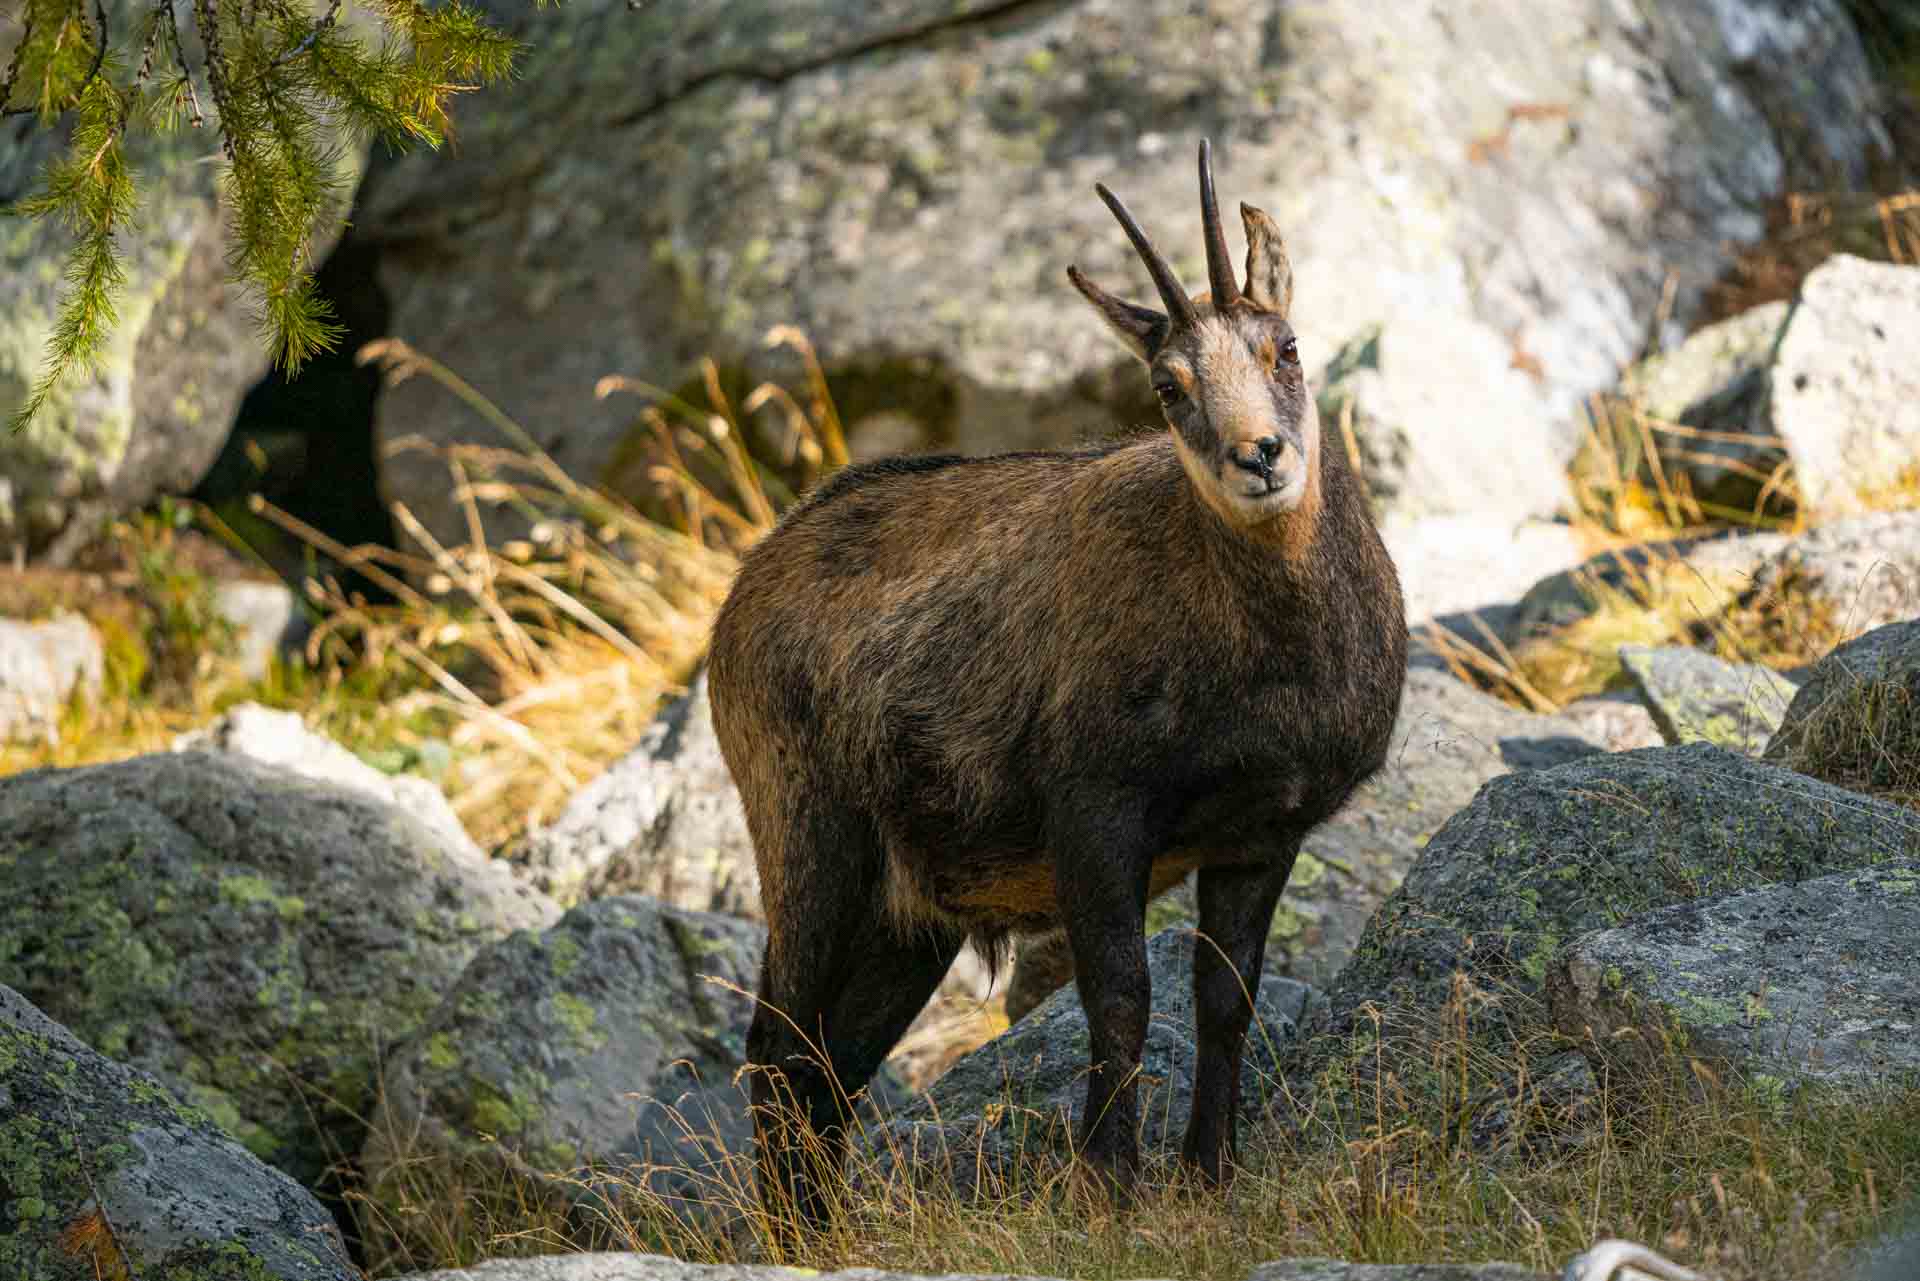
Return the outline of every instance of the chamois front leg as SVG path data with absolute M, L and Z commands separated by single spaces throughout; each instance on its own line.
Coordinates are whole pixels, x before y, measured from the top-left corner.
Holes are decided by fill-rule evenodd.
M 1181 1156 L 1204 1180 L 1218 1185 L 1230 1179 L 1236 1158 L 1241 1066 L 1245 1038 L 1261 979 L 1266 939 L 1274 912 L 1299 850 L 1296 838 L 1267 863 L 1202 868 L 1197 880 L 1200 937 L 1195 938 L 1193 972 L 1197 1057 L 1191 1112 Z
M 1137 1129 L 1137 1080 L 1150 1011 L 1150 988 L 1144 936 L 1145 911 L 1154 849 L 1144 822 L 1144 806 L 1098 798 L 1081 799 L 1079 807 L 1050 824 L 1057 894 L 1074 961 L 1077 986 L 1089 1024 L 1090 1060 L 1078 1145 L 1082 1159 L 1099 1174 L 1120 1205 L 1129 1203 L 1138 1170 Z

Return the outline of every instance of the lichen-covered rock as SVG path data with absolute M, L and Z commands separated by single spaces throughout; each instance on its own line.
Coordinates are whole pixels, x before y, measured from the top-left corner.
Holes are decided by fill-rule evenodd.
M 1777 1091 L 1807 1082 L 1858 1087 L 1920 1072 L 1920 862 L 1911 859 L 1717 898 L 1682 902 L 1577 939 L 1556 960 L 1547 985 L 1557 1026 L 1591 1056 L 1595 1069 L 1619 1076 L 1691 1057 L 1733 1067 L 1747 1083 Z M 1907 848 L 1920 855 L 1920 818 L 1910 818 Z
M 683 695 L 666 704 L 635 748 L 576 794 L 553 822 L 530 833 L 514 864 L 531 882 L 566 905 L 607 894 L 638 893 L 684 908 L 760 918 L 759 877 L 743 810 L 714 733 L 704 670 Z
M 985 450 L 1153 421 L 1145 389 L 1060 274 L 1071 261 L 1118 288 L 1141 289 L 1139 264 L 1089 188 L 1099 178 L 1121 192 L 1191 284 L 1202 280 L 1192 164 L 1196 137 L 1211 134 L 1225 192 L 1268 208 L 1289 238 L 1303 353 L 1315 369 L 1351 339 L 1377 330 L 1379 378 L 1361 393 L 1361 416 L 1405 431 L 1398 506 L 1410 513 L 1548 513 L 1560 500 L 1573 411 L 1637 350 L 1669 269 L 1678 273 L 1674 322 L 1684 326 L 1736 243 L 1764 232 L 1763 208 L 1783 187 L 1862 177 L 1881 140 L 1872 75 L 1840 0 L 1756 0 L 1641 6 L 1572 0 L 1299 5 L 1256 0 L 1076 0 L 1009 11 L 1003 0 L 767 0 L 730 4 L 585 0 L 549 9 L 488 0 L 531 51 L 514 93 L 465 96 L 456 109 L 461 148 L 403 157 L 364 184 L 354 234 L 397 248 L 380 259 L 395 329 L 478 384 L 578 477 L 600 478 L 633 428 L 631 403 L 594 403 L 591 388 L 611 371 L 673 384 L 697 354 L 750 364 L 769 324 L 796 322 L 814 337 L 849 399 L 920 418 L 923 442 Z M 448 441 L 471 435 L 472 417 L 428 380 L 412 379 L 382 395 L 378 432 Z M 401 455 L 381 480 L 441 534 L 460 535 L 443 468 L 425 455 Z
M 268 708 L 255 702 L 235 705 L 210 724 L 175 737 L 171 745 L 174 751 L 203 751 L 229 754 L 320 782 L 331 783 L 363 793 L 404 810 L 434 831 L 448 846 L 476 864 L 484 864 L 487 858 L 463 827 L 442 790 L 427 778 L 383 773 L 337 743 L 307 728 L 297 713 Z
M 0 549 L 17 544 L 62 555 L 96 534 L 99 517 L 131 510 L 159 493 L 189 491 L 218 455 L 240 400 L 268 364 L 252 301 L 229 280 L 225 221 L 216 198 L 219 170 L 205 161 L 209 147 L 205 130 L 131 131 L 126 160 L 139 176 L 140 212 L 117 232 L 127 276 L 101 362 L 94 372 L 77 371 L 59 386 L 33 422 L 20 433 L 0 432 Z M 44 368 L 59 303 L 68 288 L 62 272 L 74 242 L 59 219 L 16 217 L 0 228 L 0 422 L 22 405 Z M 69 145 L 71 112 L 60 126 L 0 131 L 0 205 L 38 189 L 48 160 Z M 113 33 L 134 32 L 148 6 L 133 0 L 109 0 L 107 11 Z M 339 162 L 350 188 L 366 152 L 342 147 Z M 330 248 L 330 237 L 315 246 L 316 258 Z
M 1835 649 L 1812 668 L 1764 755 L 1807 775 L 1856 790 L 1874 792 L 1920 806 L 1920 620 L 1883 626 Z
M 105 653 L 100 638 L 86 619 L 72 614 L 47 621 L 29 623 L 0 618 L 0 742 L 32 736 L 55 737 L 61 712 L 74 693 L 91 694 L 97 690 L 103 677 Z
M 1849 636 L 1920 616 L 1920 511 L 1886 511 L 1827 522 L 1791 539 L 1753 574 L 1752 593 L 1765 599 L 1795 602 L 1798 608 L 1820 612 L 1828 624 Z
M 1630 691 L 1612 691 L 1577 699 L 1562 707 L 1557 715 L 1579 727 L 1581 731 L 1611 752 L 1627 751 L 1666 744 L 1667 740 L 1644 703 Z
M 1430 837 L 1488 780 L 1515 768 L 1541 768 L 1605 750 L 1603 744 L 1574 721 L 1522 712 L 1442 672 L 1415 667 L 1407 676 L 1391 751 L 1383 768 L 1339 813 L 1308 836 L 1271 927 L 1265 972 L 1323 986 L 1345 965 L 1375 909 L 1398 886 Z M 1016 1021 L 1073 977 L 1072 959 L 1059 934 L 1021 942 L 1006 997 L 1008 1018 Z M 1191 878 L 1149 907 L 1149 931 L 1198 924 Z
M 520 932 L 483 950 L 409 1041 L 386 1061 L 385 1089 L 362 1160 L 375 1198 L 395 1160 L 503 1161 L 538 1174 L 578 1176 L 581 1169 L 651 1165 L 640 1177 L 663 1196 L 684 1195 L 712 1173 L 714 1164 L 745 1152 L 751 1129 L 745 1092 L 733 1083 L 744 1056 L 765 936 L 762 926 L 736 918 L 675 908 L 638 896 L 614 896 L 576 907 L 546 932 Z
M 309 1192 L 241 1147 L 200 1110 L 180 1102 L 150 1075 L 114 1062 L 92 1050 L 10 988 L 0 985 L 0 1276 L 38 1281 L 83 1281 L 129 1276 L 177 1281 L 353 1281 L 360 1277 L 330 1216 Z
M 1797 691 L 1793 683 L 1779 673 L 1758 664 L 1733 664 L 1688 647 L 1623 645 L 1619 651 L 1621 664 L 1635 684 L 1667 742 L 1673 746 L 1701 740 L 1738 753 L 1755 754 L 1762 750 L 1778 727 Z
M 359 793 L 223 755 L 187 751 L 69 770 L 43 769 L 0 779 L 0 977 L 102 1053 L 151 1072 L 263 1158 L 311 1185 L 340 1153 L 359 1149 L 381 1051 L 416 1028 L 475 952 L 511 929 L 544 925 L 554 909 L 496 864 L 476 863 L 406 811 Z
M 1387 1039 L 1428 1043 L 1445 1016 L 1463 1018 L 1477 1050 L 1494 1055 L 1510 1052 L 1521 1035 L 1546 1023 L 1539 998 L 1552 961 L 1566 941 L 1676 903 L 1913 856 L 1916 834 L 1912 813 L 1704 743 L 1591 757 L 1549 770 L 1515 772 L 1490 782 L 1432 838 L 1404 882 L 1372 918 L 1350 964 L 1329 987 L 1326 1017 L 1309 1028 L 1322 1036 L 1289 1069 L 1309 1078 L 1335 1056 L 1372 1056 L 1373 1024 L 1366 1007 L 1379 1012 Z M 1452 1008 L 1458 974 L 1468 983 L 1465 1009 Z M 1404 1083 L 1418 1089 L 1421 1074 L 1411 1065 Z
M 1008 1032 L 963 1057 L 920 1098 L 865 1137 L 880 1172 L 902 1172 L 913 1178 L 953 1179 L 965 1189 L 983 1174 L 1006 1178 L 1024 1158 L 1066 1152 L 1071 1120 L 1079 1119 L 1089 1050 L 1088 1024 L 1075 989 L 1059 990 Z M 1193 930 L 1173 927 L 1146 942 L 1153 1006 L 1141 1065 L 1141 1144 L 1149 1149 L 1177 1146 L 1191 1108 L 1195 1047 L 1192 983 Z M 1264 975 L 1256 997 L 1254 1024 L 1249 1028 L 1241 1079 L 1242 1106 L 1249 1117 L 1260 1112 L 1277 1080 L 1276 1069 L 1308 1009 L 1321 997 L 1300 981 Z
M 1813 511 L 1836 514 L 1858 511 L 1869 494 L 1892 486 L 1920 455 L 1920 371 L 1911 355 L 1920 348 L 1920 267 L 1873 262 L 1840 253 L 1820 265 L 1806 277 L 1771 374 L 1768 408 L 1771 430 L 1786 443 L 1802 498 Z

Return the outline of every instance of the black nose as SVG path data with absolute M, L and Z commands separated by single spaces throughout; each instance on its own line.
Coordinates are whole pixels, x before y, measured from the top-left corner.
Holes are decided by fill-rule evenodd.
M 1235 465 L 1253 475 L 1263 478 L 1271 477 L 1274 464 L 1285 447 L 1284 441 L 1276 435 L 1269 435 L 1250 442 L 1256 452 L 1246 453 L 1237 448 L 1232 455 Z

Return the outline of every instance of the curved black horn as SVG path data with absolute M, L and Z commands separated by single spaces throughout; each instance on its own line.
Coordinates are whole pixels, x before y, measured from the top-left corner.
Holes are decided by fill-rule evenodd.
M 1170 319 L 1176 327 L 1194 324 L 1197 318 L 1193 304 L 1171 269 L 1133 218 L 1125 206 L 1104 184 L 1096 183 L 1094 188 L 1119 222 L 1148 269 L 1154 281 Z
M 1210 140 L 1203 138 L 1199 145 L 1199 178 L 1210 295 L 1213 306 L 1222 310 L 1240 301 L 1240 294 L 1217 206 L 1211 163 Z

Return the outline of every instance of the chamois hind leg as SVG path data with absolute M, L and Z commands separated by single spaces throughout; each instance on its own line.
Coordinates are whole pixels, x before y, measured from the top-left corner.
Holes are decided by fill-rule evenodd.
M 841 1175 L 846 1147 L 847 1097 L 863 1087 L 929 997 L 958 949 L 959 941 L 897 940 L 882 908 L 883 850 L 866 822 L 857 816 L 819 813 L 810 821 L 792 824 L 779 851 L 777 891 L 768 898 L 769 938 L 756 1011 L 748 1036 L 748 1061 L 758 1067 L 751 1084 L 763 1203 L 776 1223 L 794 1222 L 816 1232 L 826 1227 L 829 1202 L 819 1180 Z
M 1181 1157 L 1208 1182 L 1221 1183 L 1230 1178 L 1237 1155 L 1237 1127 L 1243 1047 L 1262 973 L 1265 945 L 1275 907 L 1289 877 L 1298 848 L 1297 840 L 1273 862 L 1250 866 L 1203 867 L 1197 879 L 1200 937 L 1195 939 L 1193 967 L 1194 1003 L 1198 1047 L 1190 1118 Z
M 1137 1079 L 1150 1011 L 1150 979 L 1147 970 L 1144 927 L 1153 851 L 1141 808 L 1127 805 L 1122 798 L 1083 796 L 1070 812 L 1050 816 L 1048 835 L 1054 858 L 1057 899 L 1073 956 L 1076 983 L 1089 1024 L 1090 1059 L 1078 1146 L 1082 1160 L 1099 1174 L 1120 1205 L 1129 1203 L 1138 1172 Z

